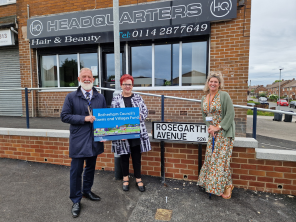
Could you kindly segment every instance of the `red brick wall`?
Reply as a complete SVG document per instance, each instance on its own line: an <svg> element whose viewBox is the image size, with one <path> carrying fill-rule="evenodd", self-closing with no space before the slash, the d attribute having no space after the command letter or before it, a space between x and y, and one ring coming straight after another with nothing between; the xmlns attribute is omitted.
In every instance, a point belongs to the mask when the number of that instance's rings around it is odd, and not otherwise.
<svg viewBox="0 0 296 222"><path fill-rule="evenodd" d="M230 21L213 23L211 26L210 44L210 64L209 71L222 73L225 79L225 90L229 92L234 104L245 105L247 101L248 79L249 48L250 32L250 20L251 0L246 0L246 6L238 9L237 18ZM21 29L27 25L27 4L30 4L30 16L38 16L68 12L91 9L95 8L95 1L78 0L62 1L56 0L46 1L42 1L42 5L39 1L27 0L17 0L17 13L20 27L19 31L20 57L20 61L22 81L21 80L22 87L31 87L31 82L29 60L29 43ZM166 100L165 119L174 121L197 122L201 121L200 105L195 103L176 100ZM64 93L52 93L34 93L34 116L59 116L57 110L61 110ZM193 90L189 91L150 91L151 93L169 95L188 98L200 99L204 93L200 90ZM237 136L245 136L246 130L246 110L242 109L237 109L235 118L237 129ZM153 120L160 120L160 101L158 98L144 97L145 101L149 110L154 110L155 114L150 113L149 118ZM37 87L36 58L36 50L32 50L33 87ZM148 0L122 0L119 5L127 5L154 1ZM97 8L101 8L112 7L113 1L108 0L97 2ZM30 110L32 109L31 98L30 94L29 103ZM23 109L25 113L24 97L23 99ZM184 112L180 115L181 111L188 111Z"/></svg>
<svg viewBox="0 0 296 222"><path fill-rule="evenodd" d="M234 147L231 164L233 175L233 183L236 187L268 192L296 195L296 162L281 161L263 160L255 159L255 148L242 148ZM14 136L0 135L0 158L7 158L24 160L36 162L48 163L69 166L71 161L68 155L68 149L69 143L67 138L34 137L24 136ZM165 174L166 178L183 179L183 175L187 175L188 180L193 181L197 181L198 177L198 146L190 144L169 143L165 143ZM142 154L142 174L161 177L160 152L160 142L152 142L152 151ZM105 152L98 156L96 168L98 170L102 169L110 171L114 171L114 155L111 151L111 142L105 143ZM278 189L278 185L282 185L282 189ZM131 163L130 165L130 171L133 172ZM205 152L205 147L203 147L203 157Z"/></svg>
<svg viewBox="0 0 296 222"><path fill-rule="evenodd" d="M4 5L0 6L0 18L3 17L9 16L16 15L16 4L12 4L8 5Z"/></svg>

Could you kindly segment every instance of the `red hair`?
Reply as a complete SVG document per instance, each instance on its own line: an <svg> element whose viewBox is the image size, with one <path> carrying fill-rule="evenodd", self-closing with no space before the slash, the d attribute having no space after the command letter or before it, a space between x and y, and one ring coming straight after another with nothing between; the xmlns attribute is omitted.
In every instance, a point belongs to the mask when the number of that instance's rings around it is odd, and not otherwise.
<svg viewBox="0 0 296 222"><path fill-rule="evenodd" d="M129 74L125 74L121 76L123 77L120 78L120 85L122 85L123 81L130 80L132 81L132 86L134 83L134 78Z"/></svg>

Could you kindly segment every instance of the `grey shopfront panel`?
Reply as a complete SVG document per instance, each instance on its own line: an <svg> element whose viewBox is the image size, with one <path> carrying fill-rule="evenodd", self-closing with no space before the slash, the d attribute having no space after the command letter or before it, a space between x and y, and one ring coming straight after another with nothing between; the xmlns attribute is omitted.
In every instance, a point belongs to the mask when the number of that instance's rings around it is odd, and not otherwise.
<svg viewBox="0 0 296 222"><path fill-rule="evenodd" d="M18 46L7 46L3 47L0 47L0 89L21 88L20 65L19 60L19 53ZM0 91L0 116L22 116L22 95L20 90L16 91Z"/></svg>
<svg viewBox="0 0 296 222"><path fill-rule="evenodd" d="M235 18L237 15L236 0L176 0L172 1L164 1L125 6L120 6L119 11L120 41L135 41L147 39L174 38L180 38L188 36L205 35L210 35L210 23L216 21L223 21ZM30 40L31 48L52 47L67 45L91 44L113 42L113 8L101 9L73 12L61 14L30 18L27 23L28 33L28 37Z"/></svg>

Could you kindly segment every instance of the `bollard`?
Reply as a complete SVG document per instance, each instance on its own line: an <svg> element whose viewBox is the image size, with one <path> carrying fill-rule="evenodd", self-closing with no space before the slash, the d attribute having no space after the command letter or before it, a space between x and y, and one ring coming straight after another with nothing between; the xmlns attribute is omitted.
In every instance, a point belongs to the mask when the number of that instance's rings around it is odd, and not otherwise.
<svg viewBox="0 0 296 222"><path fill-rule="evenodd" d="M114 154L114 159L115 175L115 179L118 180L122 180L123 178L123 176L121 166L120 159L120 155L119 155L115 153Z"/></svg>

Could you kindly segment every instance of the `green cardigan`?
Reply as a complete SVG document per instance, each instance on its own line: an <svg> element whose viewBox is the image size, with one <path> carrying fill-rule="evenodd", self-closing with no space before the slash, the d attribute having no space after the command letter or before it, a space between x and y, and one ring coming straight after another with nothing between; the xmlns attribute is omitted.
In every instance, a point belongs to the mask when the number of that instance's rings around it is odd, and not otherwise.
<svg viewBox="0 0 296 222"><path fill-rule="evenodd" d="M235 125L234 118L235 114L233 104L231 99L228 93L224 91L219 91L221 104L222 110L222 122L221 120L220 125L222 128L222 135L225 137L232 137L234 140L235 136ZM203 110L203 102L206 97L207 96L203 96L201 102L201 106L202 116L204 121L209 128L210 123L206 121L206 115Z"/></svg>

